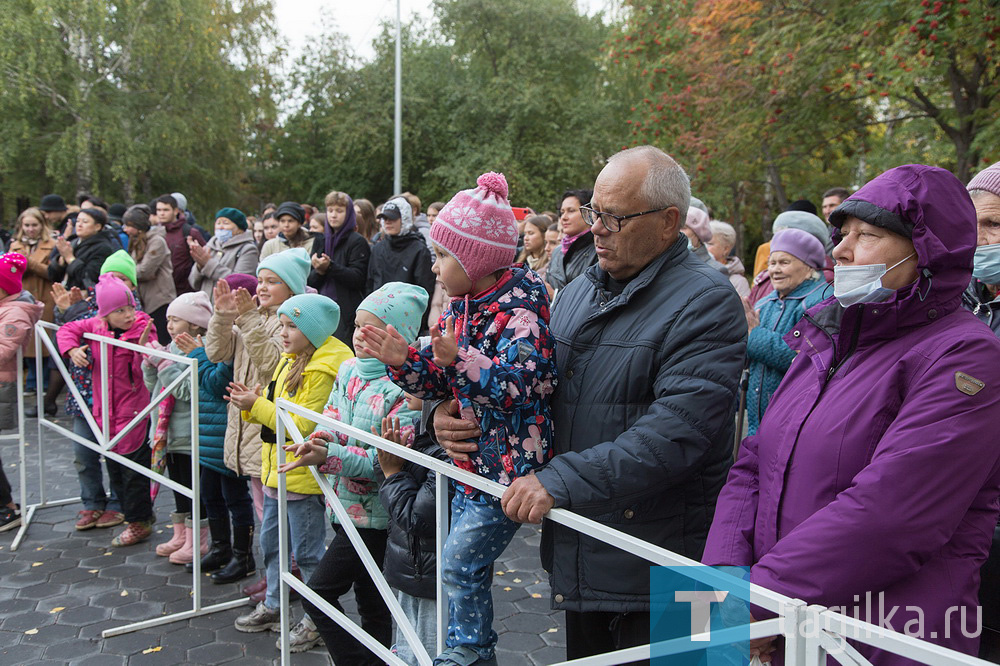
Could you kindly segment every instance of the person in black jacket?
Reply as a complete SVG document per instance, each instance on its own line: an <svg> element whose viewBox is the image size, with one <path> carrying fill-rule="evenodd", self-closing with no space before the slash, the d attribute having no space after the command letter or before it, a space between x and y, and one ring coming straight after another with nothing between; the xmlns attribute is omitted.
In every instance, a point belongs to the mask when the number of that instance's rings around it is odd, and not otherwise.
<svg viewBox="0 0 1000 666"><path fill-rule="evenodd" d="M414 227L411 205L404 198L396 197L385 204L378 218L382 228L382 238L373 246L368 271L367 293L371 293L386 283L398 281L423 287L429 295L434 293L436 279L431 269L433 259L422 234ZM428 331L426 310L420 327L421 333Z"/></svg>
<svg viewBox="0 0 1000 666"><path fill-rule="evenodd" d="M583 212L593 234L598 262L559 293L551 317L560 381L552 400L555 458L534 474L516 479L502 496L503 509L513 521L537 523L553 507L565 508L648 542L700 560L719 494L731 463L738 386L746 352L747 332L740 299L726 277L691 254L679 229L690 203L689 180L680 165L656 147L640 146L614 155L596 180L591 206ZM650 562L548 520L543 526L541 551L543 567L550 573L553 608L566 611L567 659L575 659L648 643L650 639ZM453 403L435 411L433 425L438 441L454 455L466 456L476 445L461 441L475 435L466 422L447 417L458 413Z"/></svg>
<svg viewBox="0 0 1000 666"><path fill-rule="evenodd" d="M398 601L428 653L436 654L436 475L426 468L379 449L375 471L380 487L380 498L389 515L388 535L383 568L387 582L398 592ZM410 448L444 461L449 461L447 454L424 431L419 431ZM394 650L401 660L409 664L418 663L409 644L397 627ZM421 412L422 400L406 394L407 407L416 412ZM381 436L385 437L392 432L384 429Z"/></svg>
<svg viewBox="0 0 1000 666"><path fill-rule="evenodd" d="M48 275L50 282L61 282L65 279L67 288L77 287L84 290L94 287L97 283L101 267L108 256L121 249L121 244L114 233L108 227L108 218L102 209L88 208L79 212L75 221L73 236L68 240L62 237L58 238L49 262Z"/></svg>
<svg viewBox="0 0 1000 666"><path fill-rule="evenodd" d="M366 240L357 231L356 213L353 200L345 193L334 191L326 195L325 204L327 214L323 233L314 240L312 252L312 265L307 284L338 303L341 317L335 336L353 349L353 338L355 315L358 306L367 294L366 288L371 250Z"/></svg>

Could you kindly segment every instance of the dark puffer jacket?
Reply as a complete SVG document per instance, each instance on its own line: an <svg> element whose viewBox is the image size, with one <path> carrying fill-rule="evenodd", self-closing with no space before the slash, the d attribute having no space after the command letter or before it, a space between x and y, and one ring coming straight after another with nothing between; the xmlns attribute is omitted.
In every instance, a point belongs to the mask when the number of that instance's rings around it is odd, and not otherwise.
<svg viewBox="0 0 1000 666"><path fill-rule="evenodd" d="M741 302L726 277L690 253L684 236L647 266L615 297L606 290L608 274L595 265L557 297L551 320L560 379L553 401L556 456L536 476L560 506L650 542L698 560L712 520L715 502L730 466L739 380L745 358L747 325ZM579 611L644 611L649 609L649 562L550 521L544 521L541 562L550 574L554 608Z"/></svg>
<svg viewBox="0 0 1000 666"><path fill-rule="evenodd" d="M379 497L389 514L388 537L383 569L388 583L393 587L415 597L433 599L436 595L436 475L424 467L406 461L401 471L385 479L376 460L375 465L376 477L380 484ZM425 433L420 433L414 440L413 449L447 462L449 456Z"/></svg>
<svg viewBox="0 0 1000 666"><path fill-rule="evenodd" d="M433 261L423 237L418 231L412 230L394 236L384 235L372 248L368 270L367 293L371 293L386 283L397 281L423 287L429 295L434 293L436 279L431 269ZM427 313L425 313L421 326L421 331L427 330Z"/></svg>
<svg viewBox="0 0 1000 666"><path fill-rule="evenodd" d="M588 231L573 242L568 252L564 254L559 246L553 251L546 275L547 282L555 289L561 289L581 275L592 265L597 264L597 257L593 234Z"/></svg>
<svg viewBox="0 0 1000 666"><path fill-rule="evenodd" d="M101 268L107 257L122 248L116 234L108 227L103 227L100 231L89 237L82 239L75 237L71 240L75 260L67 266L61 263L61 256L57 249L52 252L48 269L49 280L53 282L62 282L65 277L65 288L77 287L84 291L95 286L98 280Z"/></svg>
<svg viewBox="0 0 1000 666"><path fill-rule="evenodd" d="M233 379L233 367L231 363L209 361L204 347L198 347L187 355L198 360L199 424L199 440L200 464L226 476L235 477L235 473L226 466L224 460L224 444L227 425L228 404L224 399L228 385Z"/></svg>

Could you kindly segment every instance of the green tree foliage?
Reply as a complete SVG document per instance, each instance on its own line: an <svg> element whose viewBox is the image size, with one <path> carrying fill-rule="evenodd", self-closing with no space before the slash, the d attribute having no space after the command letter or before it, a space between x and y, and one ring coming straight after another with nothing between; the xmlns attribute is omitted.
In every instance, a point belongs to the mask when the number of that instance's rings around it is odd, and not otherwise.
<svg viewBox="0 0 1000 666"><path fill-rule="evenodd" d="M247 138L274 113L269 91L273 62L258 47L273 23L271 0L7 0L0 15L0 114L5 120L0 129L0 175L4 193L36 199L47 190L68 193L92 192L111 200L141 200L164 191L183 190L192 202L207 207L240 197Z"/></svg>
<svg viewBox="0 0 1000 666"><path fill-rule="evenodd" d="M580 15L570 0L440 0L435 3L435 22L429 26L407 25L403 38L403 186L427 201L448 198L458 190L472 186L478 173L495 169L508 175L513 204L550 209L563 189L591 184L605 157L619 147L625 133L621 123L623 106L616 83L608 78L599 49L611 30L601 19ZM276 144L276 168L261 178L265 190L316 202L331 188L381 201L392 194L394 30L387 24L377 40L374 61L359 66L348 57L340 40L324 39L321 51L300 62L293 81L304 101L288 119Z"/></svg>
<svg viewBox="0 0 1000 666"><path fill-rule="evenodd" d="M891 0L861 3L830 0L767 2L756 0L626 0L626 23L609 43L610 56L628 80L634 102L630 119L633 143L652 141L678 156L692 174L696 192L703 194L721 217L747 222L748 248L761 239L774 215L790 201L804 196L817 203L824 189L836 185L859 185L885 169L905 162L926 162L952 169L961 180L1000 156L996 147L1000 116L1000 77L994 47L999 33L996 3L985 0Z"/></svg>

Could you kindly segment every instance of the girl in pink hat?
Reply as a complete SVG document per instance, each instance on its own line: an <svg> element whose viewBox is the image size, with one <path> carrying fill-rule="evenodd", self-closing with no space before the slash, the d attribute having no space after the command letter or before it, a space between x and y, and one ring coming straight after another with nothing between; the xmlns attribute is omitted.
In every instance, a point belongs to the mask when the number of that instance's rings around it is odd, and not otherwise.
<svg viewBox="0 0 1000 666"><path fill-rule="evenodd" d="M362 327L363 351L389 365L389 377L409 394L425 399L457 398L464 418L477 424L482 432L478 451L468 461L455 461L460 467L507 486L551 459L552 427L550 397L556 383L555 345L549 331L549 304L546 286L536 273L522 264L513 265L518 239L517 225L507 199L507 184L502 174L490 172L479 177L476 188L459 192L439 213L430 233L436 256L433 270L451 299L437 326L432 329L432 344L419 350L410 346L392 325L384 330L370 325ZM508 545L519 526L505 516L498 498L464 486L452 502L450 533L444 549L442 576L449 597L448 647L434 662L447 666L496 665L490 568Z"/></svg>

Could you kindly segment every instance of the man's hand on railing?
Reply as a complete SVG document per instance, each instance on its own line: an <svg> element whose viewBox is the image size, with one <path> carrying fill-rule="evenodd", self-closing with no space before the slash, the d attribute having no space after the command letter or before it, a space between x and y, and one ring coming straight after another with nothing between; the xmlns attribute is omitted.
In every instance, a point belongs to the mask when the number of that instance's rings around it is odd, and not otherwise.
<svg viewBox="0 0 1000 666"><path fill-rule="evenodd" d="M410 446L412 443L404 443L399 418L391 419L385 416L382 420L382 430L380 434L375 427L371 428L372 433L394 443L404 446ZM402 470L405 462L405 459L378 448L377 453L380 467L385 477L388 478Z"/></svg>
<svg viewBox="0 0 1000 666"><path fill-rule="evenodd" d="M516 522L537 524L541 522L543 517L554 505L554 498L549 494L533 472L526 476L515 479L505 492L501 499L501 505L508 518Z"/></svg>
<svg viewBox="0 0 1000 666"><path fill-rule="evenodd" d="M365 325L361 330L362 349L369 355L392 367L400 367L405 363L408 355L409 345L399 332L391 324L384 330L372 325Z"/></svg>
<svg viewBox="0 0 1000 666"><path fill-rule="evenodd" d="M296 468L310 465L315 466L321 465L327 460L328 454L327 442L321 439L315 438L301 444L291 444L283 447L285 451L296 456L297 459L279 466L278 473L285 473Z"/></svg>
<svg viewBox="0 0 1000 666"><path fill-rule="evenodd" d="M482 433L478 426L474 423L459 417L460 411L459 403L455 400L450 400L442 403L435 409L432 420L435 437L440 445L451 458L458 461L470 461L469 455L477 452L479 448L475 441L466 440L477 440Z"/></svg>

